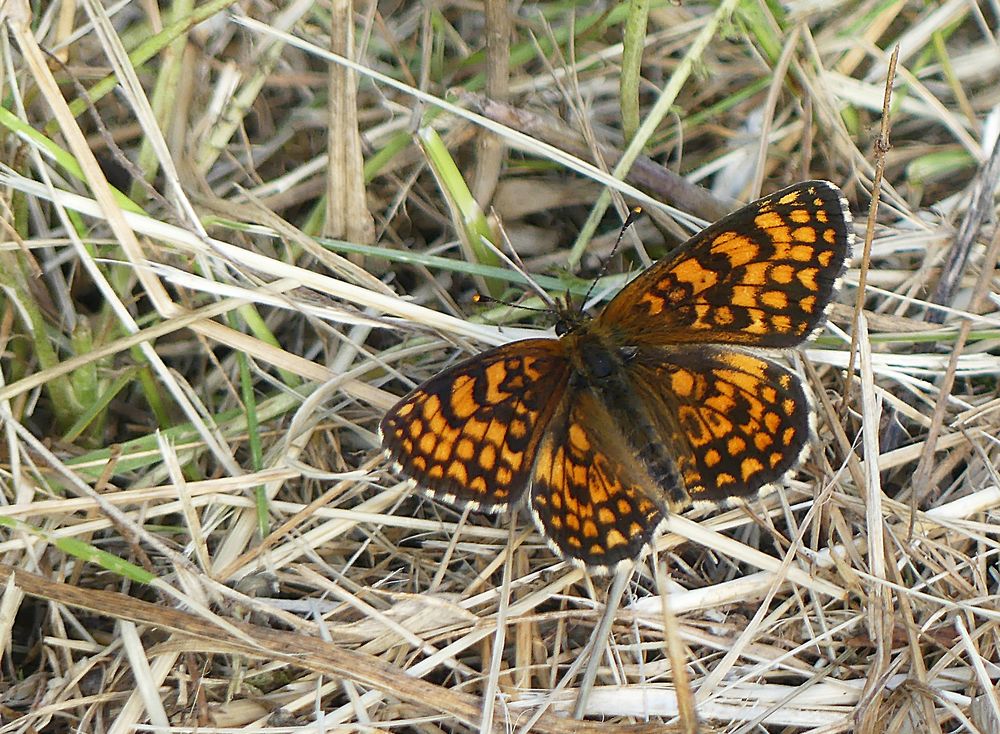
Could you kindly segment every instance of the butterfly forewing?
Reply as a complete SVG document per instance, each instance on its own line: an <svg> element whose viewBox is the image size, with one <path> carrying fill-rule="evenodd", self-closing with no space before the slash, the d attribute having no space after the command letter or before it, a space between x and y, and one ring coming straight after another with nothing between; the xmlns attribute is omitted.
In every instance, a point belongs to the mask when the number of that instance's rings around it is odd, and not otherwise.
<svg viewBox="0 0 1000 734"><path fill-rule="evenodd" d="M499 511L520 497L527 485L538 441L566 385L569 366L561 342L549 339L532 339L506 344L465 361L431 378L399 401L385 416L380 425L383 446L391 459L397 462L401 471L437 497L488 511Z"/></svg>
<svg viewBox="0 0 1000 734"><path fill-rule="evenodd" d="M837 186L824 181L807 181L771 194L731 214L702 231L633 280L609 304L597 319L607 328L652 344L720 343L775 348L793 347L805 339L820 325L851 251L850 214Z"/></svg>

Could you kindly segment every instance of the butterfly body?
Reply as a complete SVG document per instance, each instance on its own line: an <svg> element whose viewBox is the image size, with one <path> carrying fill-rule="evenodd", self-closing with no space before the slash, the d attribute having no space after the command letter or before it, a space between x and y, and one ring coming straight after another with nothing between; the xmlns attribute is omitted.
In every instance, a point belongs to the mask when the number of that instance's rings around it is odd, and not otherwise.
<svg viewBox="0 0 1000 734"><path fill-rule="evenodd" d="M746 206L699 233L633 280L594 318L568 312L557 329L558 339L526 339L488 350L434 376L401 399L379 424L383 445L398 469L435 497L486 511L501 511L526 497L537 526L556 554L596 571L607 571L642 554L668 513L693 504L714 504L754 496L795 468L805 453L812 430L812 408L807 392L796 374L757 352L758 348L786 348L802 342L820 326L851 249L850 215L838 189L828 182L810 181L785 189Z"/></svg>

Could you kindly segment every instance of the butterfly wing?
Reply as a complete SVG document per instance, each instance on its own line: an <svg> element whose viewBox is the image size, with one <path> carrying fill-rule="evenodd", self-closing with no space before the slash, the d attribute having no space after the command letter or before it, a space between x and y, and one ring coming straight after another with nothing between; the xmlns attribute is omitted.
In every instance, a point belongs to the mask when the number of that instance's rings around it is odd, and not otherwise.
<svg viewBox="0 0 1000 734"><path fill-rule="evenodd" d="M642 348L626 369L639 404L644 406L659 438L660 450L674 462L670 472L656 477L669 495L678 479L692 502L716 504L735 497L753 496L794 468L805 455L812 430L813 413L810 399L799 378L781 365L755 354L707 346L698 349ZM647 460L655 467L655 451Z"/></svg>
<svg viewBox="0 0 1000 734"><path fill-rule="evenodd" d="M662 501L655 493L655 484L613 418L595 394L589 390L572 388L551 420L537 451L530 491L530 506L537 526L557 555L597 572L608 571L623 561L636 558L656 533L667 513Z"/></svg>
<svg viewBox="0 0 1000 734"><path fill-rule="evenodd" d="M827 181L807 181L766 196L727 216L700 232L632 281L610 303L598 317L599 325L622 335L626 344L633 335L651 344L723 343L772 348L794 347L819 327L849 258L853 240L850 213L839 189Z"/></svg>
<svg viewBox="0 0 1000 734"><path fill-rule="evenodd" d="M477 355L429 379L400 400L382 419L379 428L383 448L396 467L437 498L486 511L501 511L520 497L527 485L539 440L551 415L565 391L570 367L561 341L549 339L528 339L507 344Z"/></svg>

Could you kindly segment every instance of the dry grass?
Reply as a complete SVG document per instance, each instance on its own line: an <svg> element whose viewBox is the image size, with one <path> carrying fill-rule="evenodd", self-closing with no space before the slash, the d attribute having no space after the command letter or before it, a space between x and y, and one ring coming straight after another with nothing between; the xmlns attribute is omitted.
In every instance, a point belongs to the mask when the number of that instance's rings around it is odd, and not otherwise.
<svg viewBox="0 0 1000 734"><path fill-rule="evenodd" d="M203 2L172 17L147 15L154 3L49 2L31 19L20 0L0 4L3 111L0 361L0 733L174 731L490 731L536 731L699 730L730 732L988 732L1000 730L997 513L1000 508L1000 292L994 144L1000 124L1000 20L995 2L665 2L624 4L392 4ZM819 429L812 457L786 488L745 508L675 517L615 604L605 606L609 583L555 560L525 517L467 515L408 491L382 462L374 428L396 396L459 356L548 326L534 313L471 306L474 290L518 299L525 281L482 237L501 245L498 221L531 274L552 294L585 289L614 238L624 204L642 203L649 212L611 271L633 271L739 201L808 177L829 177L845 189L864 237L889 53L901 47L874 239L859 247L825 335L792 358L818 397ZM611 635L598 641L597 683L582 705L587 721L570 720L596 628L607 610ZM676 674L668 660L684 660L694 700Z"/></svg>

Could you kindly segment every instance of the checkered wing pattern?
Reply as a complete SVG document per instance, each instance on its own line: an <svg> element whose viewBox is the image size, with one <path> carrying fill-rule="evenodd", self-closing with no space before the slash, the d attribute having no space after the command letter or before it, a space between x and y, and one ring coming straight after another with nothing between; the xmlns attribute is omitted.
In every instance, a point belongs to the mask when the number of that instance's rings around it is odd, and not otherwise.
<svg viewBox="0 0 1000 734"><path fill-rule="evenodd" d="M795 347L820 326L850 254L851 218L846 202L837 187L825 181L808 181L771 194L727 216L696 235L628 284L597 318L600 326L624 335L636 335L647 343L664 344L721 343L773 348Z"/></svg>
<svg viewBox="0 0 1000 734"><path fill-rule="evenodd" d="M648 413L674 460L677 476L666 475L670 481L679 481L691 502L716 504L732 498L752 496L773 483L798 464L806 451L811 431L811 405L800 379L786 368L757 355L711 347L703 350L683 350L675 348L652 348L641 351L628 369L630 381L642 404L649 406ZM669 493L674 487L663 487Z"/></svg>
<svg viewBox="0 0 1000 734"><path fill-rule="evenodd" d="M500 511L519 498L527 486L540 437L566 386L569 366L561 341L549 339L531 339L504 345L464 361L426 381L398 402L385 416L379 425L383 446L400 471L415 480L424 489L438 498L486 511Z"/></svg>
<svg viewBox="0 0 1000 734"><path fill-rule="evenodd" d="M655 533L666 515L664 503L648 471L607 410L591 392L584 390L571 394L551 421L538 450L530 492L530 506L536 521L555 553L592 568L607 569L624 560L636 557Z"/></svg>

